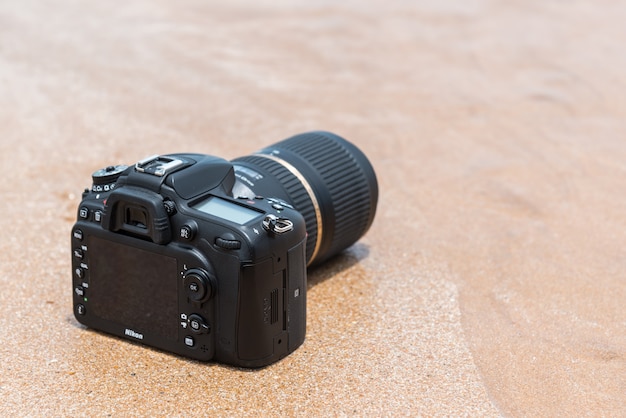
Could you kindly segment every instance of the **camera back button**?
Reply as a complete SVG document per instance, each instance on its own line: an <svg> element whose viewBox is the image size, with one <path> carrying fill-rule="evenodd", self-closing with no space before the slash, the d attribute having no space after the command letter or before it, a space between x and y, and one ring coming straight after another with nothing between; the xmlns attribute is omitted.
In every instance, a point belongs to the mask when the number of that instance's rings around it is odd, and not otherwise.
<svg viewBox="0 0 626 418"><path fill-rule="evenodd" d="M196 333L208 333L211 331L209 326L202 317L196 314L189 315L189 326L192 331Z"/></svg>
<svg viewBox="0 0 626 418"><path fill-rule="evenodd" d="M75 311L78 316L82 316L85 315L86 311L86 309L84 305L79 303L75 305Z"/></svg>
<svg viewBox="0 0 626 418"><path fill-rule="evenodd" d="M76 268L75 271L75 277L79 279L83 279L85 275L84 274L84 270L81 268Z"/></svg>
<svg viewBox="0 0 626 418"><path fill-rule="evenodd" d="M180 239L187 241L191 241L194 237L196 233L198 228L195 222L189 222L181 227L179 230L179 235Z"/></svg>
<svg viewBox="0 0 626 418"><path fill-rule="evenodd" d="M90 212L88 208L86 207L81 207L78 214L80 219L88 219L89 217Z"/></svg>

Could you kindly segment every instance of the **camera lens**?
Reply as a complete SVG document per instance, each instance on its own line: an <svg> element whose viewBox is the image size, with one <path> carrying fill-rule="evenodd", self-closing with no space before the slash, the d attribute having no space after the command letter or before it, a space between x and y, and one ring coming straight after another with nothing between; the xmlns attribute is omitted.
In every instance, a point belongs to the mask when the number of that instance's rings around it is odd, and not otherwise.
<svg viewBox="0 0 626 418"><path fill-rule="evenodd" d="M374 218L378 197L378 187L374 170L365 155L354 145L342 138L329 132L316 131L297 135L269 146L254 154L233 160L237 182L233 190L234 195L250 196L259 195L281 199L290 204L304 216L306 222L307 234L306 256L308 266L318 264L348 247L358 240L370 227ZM280 207L281 202L277 202L275 207Z"/></svg>

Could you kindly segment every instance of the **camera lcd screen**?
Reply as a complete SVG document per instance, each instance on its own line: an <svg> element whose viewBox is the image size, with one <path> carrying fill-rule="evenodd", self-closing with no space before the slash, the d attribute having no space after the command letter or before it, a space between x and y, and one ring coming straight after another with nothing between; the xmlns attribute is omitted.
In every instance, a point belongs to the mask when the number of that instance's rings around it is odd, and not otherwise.
<svg viewBox="0 0 626 418"><path fill-rule="evenodd" d="M89 271L90 275L89 288L87 293L89 305L95 315L106 320L114 322L140 333L148 335L156 335L175 341L178 336L178 319L177 259L91 236L88 242L90 267Z"/></svg>
<svg viewBox="0 0 626 418"><path fill-rule="evenodd" d="M261 213L237 204L215 197L210 197L195 206L195 209L208 214L242 225L247 223L261 215Z"/></svg>

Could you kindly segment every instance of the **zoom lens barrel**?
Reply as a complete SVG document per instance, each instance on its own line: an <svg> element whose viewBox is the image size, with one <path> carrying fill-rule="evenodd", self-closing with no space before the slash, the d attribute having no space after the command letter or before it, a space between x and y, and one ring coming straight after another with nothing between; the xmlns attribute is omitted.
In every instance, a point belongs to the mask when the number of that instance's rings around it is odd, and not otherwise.
<svg viewBox="0 0 626 418"><path fill-rule="evenodd" d="M294 206L305 218L307 229L306 257L308 266L320 263L355 243L370 228L375 215L378 197L378 188L376 176L372 166L365 155L353 144L330 132L317 131L294 136L267 147L254 154L238 158L232 161L238 181L239 193L246 189L254 194L279 198Z"/></svg>

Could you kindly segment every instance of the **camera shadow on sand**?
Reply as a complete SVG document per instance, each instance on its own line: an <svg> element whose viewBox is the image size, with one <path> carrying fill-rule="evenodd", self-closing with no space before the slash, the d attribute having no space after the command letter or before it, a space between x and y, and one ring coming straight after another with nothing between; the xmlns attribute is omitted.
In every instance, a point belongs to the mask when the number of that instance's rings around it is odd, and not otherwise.
<svg viewBox="0 0 626 418"><path fill-rule="evenodd" d="M317 266L307 269L307 290L334 277L340 273L351 268L362 260L368 257L369 253L369 246L363 243L358 242L337 255Z"/></svg>

